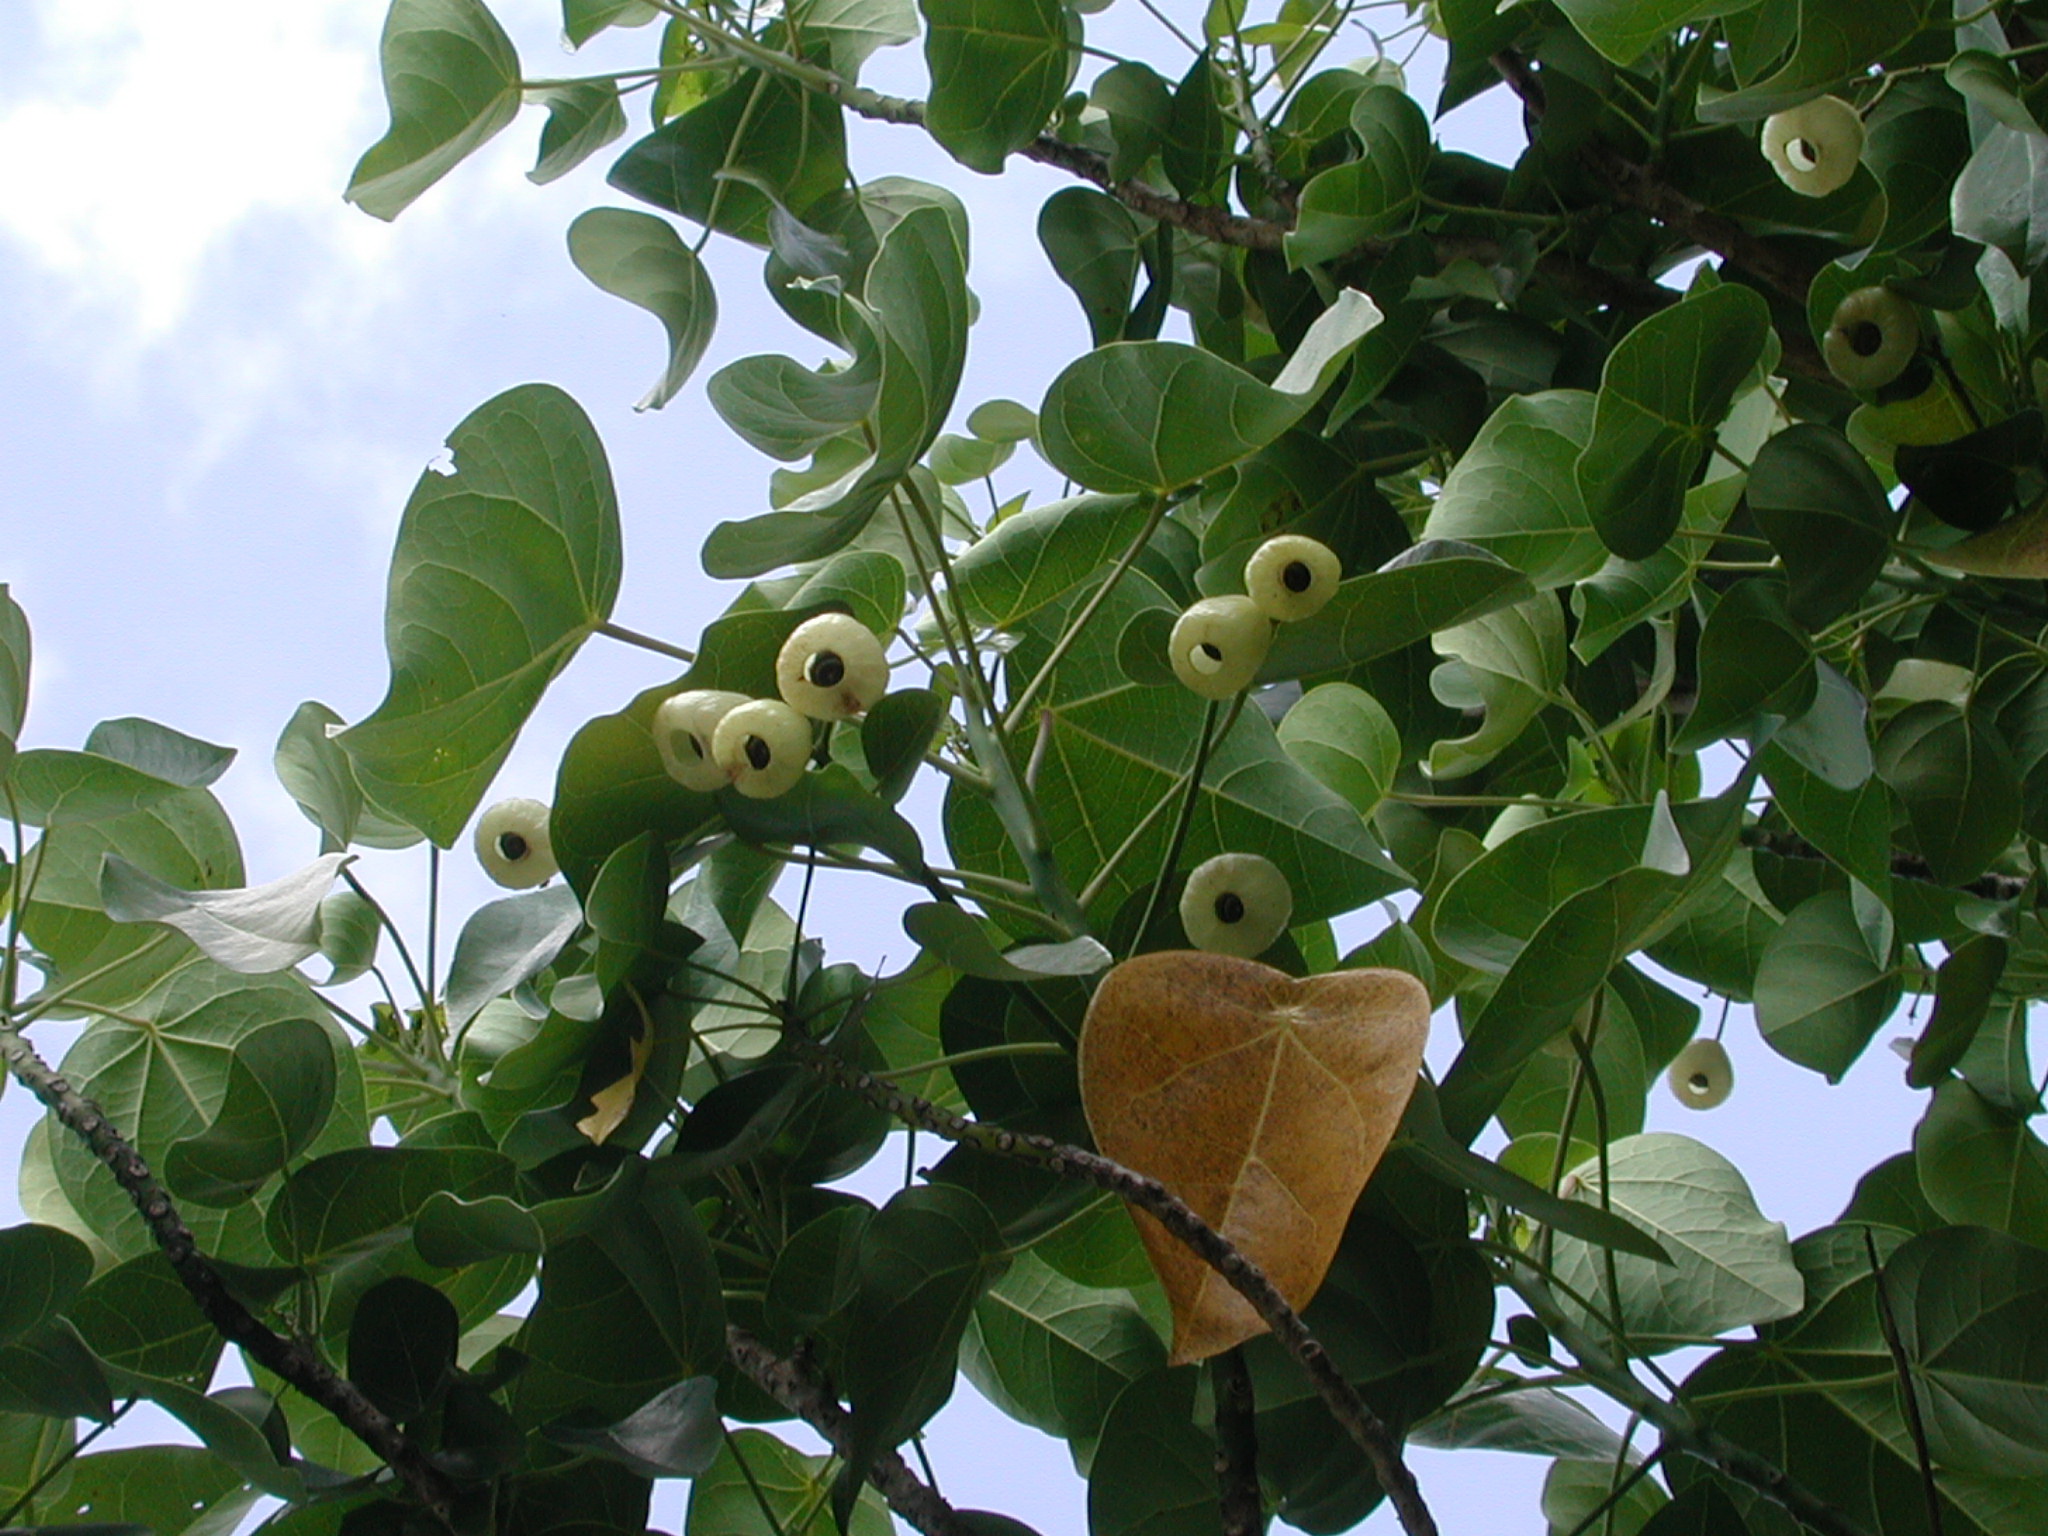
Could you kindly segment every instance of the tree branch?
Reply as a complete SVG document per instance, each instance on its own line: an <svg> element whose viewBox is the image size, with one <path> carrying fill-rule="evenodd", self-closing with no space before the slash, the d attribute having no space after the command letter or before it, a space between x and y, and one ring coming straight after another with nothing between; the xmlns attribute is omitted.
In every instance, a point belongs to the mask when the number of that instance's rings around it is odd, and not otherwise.
<svg viewBox="0 0 2048 1536"><path fill-rule="evenodd" d="M1264 1510L1257 1469L1256 1407L1252 1380L1239 1345L1214 1356L1210 1362L1214 1389L1217 1448L1215 1467L1218 1484L1221 1536L1263 1536Z"/></svg>
<svg viewBox="0 0 2048 1536"><path fill-rule="evenodd" d="M1744 826L1739 834L1743 846L1791 859L1820 860L1827 857L1819 848L1793 833L1781 832L1759 826ZM2025 896L2031 882L2023 878L1993 874L1986 874L1953 889L1991 901L2009 901ZM1896 877L1937 885L1941 884L1925 860L1914 855L1894 852L1890 860L1891 873Z"/></svg>
<svg viewBox="0 0 2048 1536"><path fill-rule="evenodd" d="M1297 1361L1334 1418L1366 1456L1408 1536L1436 1536L1437 1527L1413 1475L1402 1458L1400 1442L1357 1393L1297 1313L1262 1270L1161 1182L1089 1151L1042 1136L1015 1133L973 1122L884 1082L791 1030L784 1039L795 1058L815 1073L899 1119L956 1144L1034 1164L1058 1175L1075 1177L1114 1194L1148 1213L1238 1292L1265 1321L1283 1348Z"/></svg>
<svg viewBox="0 0 2048 1536"><path fill-rule="evenodd" d="M817 1370L801 1358L784 1358L738 1325L727 1325L727 1350L735 1365L769 1396L817 1430L845 1458L850 1442L850 1416ZM868 1481L882 1494L892 1511L925 1536L970 1536L957 1511L932 1488L921 1481L896 1451L890 1449L877 1456L868 1471Z"/></svg>
<svg viewBox="0 0 2048 1536"><path fill-rule="evenodd" d="M321 1407L390 1465L424 1507L444 1525L452 1523L457 1499L454 1485L395 1423L308 1347L271 1331L231 1294L220 1274L198 1250L197 1241L137 1150L111 1125L102 1111L38 1056L31 1044L12 1025L0 1025L0 1054L15 1077L68 1129L82 1139L125 1191L200 1311L220 1334Z"/></svg>

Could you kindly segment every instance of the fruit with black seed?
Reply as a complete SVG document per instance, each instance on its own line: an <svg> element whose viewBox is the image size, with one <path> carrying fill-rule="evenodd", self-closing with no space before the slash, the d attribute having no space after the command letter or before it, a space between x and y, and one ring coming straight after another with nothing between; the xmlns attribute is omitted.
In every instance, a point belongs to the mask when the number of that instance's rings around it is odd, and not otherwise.
<svg viewBox="0 0 2048 1536"><path fill-rule="evenodd" d="M1824 197L1841 188L1854 176L1864 144L1864 126L1854 107L1837 97L1824 96L1766 118L1760 146L1778 176L1788 187L1806 197Z"/></svg>
<svg viewBox="0 0 2048 1536"><path fill-rule="evenodd" d="M1678 1101L1690 1110L1709 1110L1725 1102L1732 1090L1734 1075L1729 1055L1721 1042L1711 1037L1692 1040L1678 1055L1667 1070L1667 1084Z"/></svg>
<svg viewBox="0 0 2048 1536"><path fill-rule="evenodd" d="M1265 952L1287 929L1292 913L1292 891L1284 874L1271 861L1252 853L1228 852L1209 858L1191 872L1178 905L1183 927L1191 943L1201 950L1250 958Z"/></svg>
<svg viewBox="0 0 2048 1536"><path fill-rule="evenodd" d="M887 690L890 670L881 643L868 628L846 613L820 613L796 627L780 649L776 665L777 686L783 700L792 708L813 719L832 720L854 719L865 713Z"/></svg>
<svg viewBox="0 0 2048 1536"><path fill-rule="evenodd" d="M509 798L490 806L478 820L473 835L473 847L488 876L497 884L514 890L540 886L557 872L558 866L552 851L549 830L550 809L545 803L529 798Z"/></svg>
<svg viewBox="0 0 2048 1536"><path fill-rule="evenodd" d="M1276 622L1295 622L1314 616L1334 596L1342 576L1341 563L1333 550L1319 541L1299 534L1283 534L1265 540L1249 559L1245 568L1246 592L1265 616Z"/></svg>
<svg viewBox="0 0 2048 1536"><path fill-rule="evenodd" d="M722 716L713 734L713 757L732 786L745 796L758 799L774 798L788 792L801 780L811 751L812 737L809 720L781 700L754 699L733 707Z"/></svg>
<svg viewBox="0 0 2048 1536"><path fill-rule="evenodd" d="M1874 390L1892 382L1904 371L1919 345L1919 320L1911 302L1886 288L1873 286L1851 292L1836 307L1822 345L1824 361L1835 378L1852 389Z"/></svg>
<svg viewBox="0 0 2048 1536"><path fill-rule="evenodd" d="M1199 696L1213 700L1229 699L1251 685L1270 647L1273 624L1250 597L1234 594L1200 599L1185 610L1175 624L1169 642L1169 661L1179 681Z"/></svg>
<svg viewBox="0 0 2048 1536"><path fill-rule="evenodd" d="M707 793L726 786L730 779L715 758L712 746L717 725L727 712L747 702L747 695L721 690L695 689L679 693L662 702L654 714L651 731L666 774L686 788Z"/></svg>

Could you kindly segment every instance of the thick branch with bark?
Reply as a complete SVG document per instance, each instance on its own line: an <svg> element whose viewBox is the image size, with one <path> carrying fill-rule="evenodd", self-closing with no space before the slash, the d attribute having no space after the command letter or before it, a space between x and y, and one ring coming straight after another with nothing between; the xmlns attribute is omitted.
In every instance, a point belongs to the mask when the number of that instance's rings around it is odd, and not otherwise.
<svg viewBox="0 0 2048 1536"><path fill-rule="evenodd" d="M328 1412L386 1462L427 1510L444 1525L452 1522L457 1498L454 1486L381 1410L307 1346L273 1332L232 1295L222 1277L199 1250L196 1239L142 1157L98 1107L45 1062L17 1029L0 1025L0 1056L14 1076L68 1129L83 1140L128 1195L185 1288L210 1324L225 1338Z"/></svg>
<svg viewBox="0 0 2048 1536"><path fill-rule="evenodd" d="M781 1357L756 1337L736 1325L727 1326L727 1351L737 1368L780 1405L801 1418L826 1439L844 1459L851 1443L850 1416L822 1375L805 1360ZM923 1483L894 1450L878 1454L868 1470L868 1481L880 1492L892 1511L925 1536L969 1536L958 1512L934 1489Z"/></svg>
<svg viewBox="0 0 2048 1536"><path fill-rule="evenodd" d="M1744 846L1786 858L1821 861L1827 857L1821 850L1797 835L1757 826L1745 826L1739 836ZM1986 874L1955 888L1990 901L2006 901L2021 898L2029 889L2030 882L2019 877ZM1894 852L1890 861L1891 873L1896 877L1927 883L1940 883L1926 861L1914 855Z"/></svg>
<svg viewBox="0 0 2048 1536"><path fill-rule="evenodd" d="M1408 1536L1436 1536L1437 1527L1414 1476L1402 1458L1401 1443L1359 1395L1300 1317L1261 1269L1161 1182L1092 1152L1042 1136L1013 1133L970 1121L883 1081L792 1031L784 1037L797 1059L820 1076L905 1122L959 1145L1025 1162L1095 1185L1144 1210L1200 1258L1249 1303L1300 1366L1333 1417L1366 1456Z"/></svg>
<svg viewBox="0 0 2048 1536"><path fill-rule="evenodd" d="M1221 1536L1262 1536L1265 1526L1263 1500L1258 1477L1254 1386L1239 1345L1211 1358L1211 1368L1215 1400L1216 1460Z"/></svg>

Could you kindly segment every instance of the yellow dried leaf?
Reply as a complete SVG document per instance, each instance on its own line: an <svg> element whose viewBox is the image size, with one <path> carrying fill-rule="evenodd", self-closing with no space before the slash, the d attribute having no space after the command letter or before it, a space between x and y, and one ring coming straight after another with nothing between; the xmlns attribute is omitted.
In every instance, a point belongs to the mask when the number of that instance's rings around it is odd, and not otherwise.
<svg viewBox="0 0 2048 1536"><path fill-rule="evenodd" d="M1431 1009L1427 991L1412 975L1385 969L1345 971L1299 980L1252 960L1210 953L1160 952L1128 960L1108 973L1092 999L1080 1042L1080 1082L1088 1122L1103 1155L1160 1180L1263 1270L1293 1307L1305 1307L1322 1282L1354 1205L1400 1121L1422 1058ZM1168 1296L1174 1319L1173 1364L1203 1359L1267 1330L1263 1321L1227 1283L1143 1212L1134 1212L1141 1237Z"/></svg>
<svg viewBox="0 0 2048 1536"><path fill-rule="evenodd" d="M631 1110L638 1087L652 1053L653 1038L651 1029L638 1034L631 1043L629 1068L626 1074L592 1095L592 1112L576 1123L576 1129L595 1144L602 1145L624 1122Z"/></svg>

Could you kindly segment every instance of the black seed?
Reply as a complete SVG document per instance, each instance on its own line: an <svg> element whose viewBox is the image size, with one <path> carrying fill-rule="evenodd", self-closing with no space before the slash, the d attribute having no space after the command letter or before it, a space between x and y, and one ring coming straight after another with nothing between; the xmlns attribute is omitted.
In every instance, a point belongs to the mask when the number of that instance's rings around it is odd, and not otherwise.
<svg viewBox="0 0 2048 1536"><path fill-rule="evenodd" d="M1246 910L1242 898L1234 892L1224 892L1216 898L1214 904L1214 912L1219 921L1229 924L1237 923L1244 918Z"/></svg>
<svg viewBox="0 0 2048 1536"><path fill-rule="evenodd" d="M1688 1079L1689 1085L1694 1092L1705 1092L1711 1085L1710 1079L1705 1073L1695 1072Z"/></svg>
<svg viewBox="0 0 2048 1536"><path fill-rule="evenodd" d="M706 758L708 754L702 742L692 733L681 733L682 739L687 745L691 755L700 761Z"/></svg>
<svg viewBox="0 0 2048 1536"><path fill-rule="evenodd" d="M526 838L515 832L506 832L500 834L497 840L497 847L501 856L509 861L516 862L524 859L530 851L530 846Z"/></svg>
<svg viewBox="0 0 2048 1536"><path fill-rule="evenodd" d="M1210 661L1220 662L1223 658L1223 653L1217 646L1209 642L1199 642L1198 648Z"/></svg>
<svg viewBox="0 0 2048 1536"><path fill-rule="evenodd" d="M1303 561L1292 561L1283 569L1282 580L1288 590L1298 594L1307 591L1313 582L1313 573Z"/></svg>
<svg viewBox="0 0 2048 1536"><path fill-rule="evenodd" d="M772 761L773 753L768 743L758 735L749 735L744 746L745 756L753 768L758 771L766 770Z"/></svg>
<svg viewBox="0 0 2048 1536"><path fill-rule="evenodd" d="M1861 357L1871 357L1881 349L1884 341L1884 330L1876 321L1859 321L1848 331L1848 338L1851 348Z"/></svg>
<svg viewBox="0 0 2048 1536"><path fill-rule="evenodd" d="M844 680L846 668L843 660L835 651L823 650L814 654L807 665L806 672L809 681L816 686L830 688L838 686Z"/></svg>

